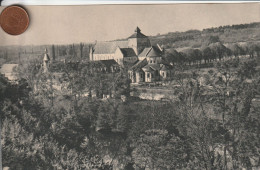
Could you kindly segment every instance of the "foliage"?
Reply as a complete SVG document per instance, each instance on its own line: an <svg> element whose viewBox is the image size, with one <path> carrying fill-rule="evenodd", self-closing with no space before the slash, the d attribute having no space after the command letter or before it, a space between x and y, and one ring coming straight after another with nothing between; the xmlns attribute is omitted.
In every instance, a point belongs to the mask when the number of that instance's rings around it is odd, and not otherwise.
<svg viewBox="0 0 260 170"><path fill-rule="evenodd" d="M170 32L166 34L162 34L150 37L152 44L159 44L163 45L165 49L174 48L182 48L186 47L197 48L203 48L203 46L207 46L211 44L211 43L215 43L220 42L224 44L240 42L258 42L260 37L258 35L260 25L258 21L257 23L253 23L236 25L229 25L212 28L208 28L201 30L203 31L195 30L190 30L183 32ZM252 34L257 35L253 37L252 38Z"/></svg>
<svg viewBox="0 0 260 170"><path fill-rule="evenodd" d="M222 58L227 55L222 51L217 54L223 57L214 63L214 67L206 71L206 84L201 83L203 69L190 69L186 62L190 60L191 64L199 65L202 59L208 62L217 58L210 58L220 49L226 49L219 43L211 43L211 45L202 49L189 49L180 53L171 49L165 58L176 65L174 70L176 87L167 86L175 91L176 99L172 101L161 101L131 100L130 91L130 83L124 69L119 72L107 73L93 72L94 65L89 62L53 62L48 73L42 73L40 60L33 60L19 68L21 78L16 84L12 84L2 76L0 76L0 102L2 131L3 165L12 169L132 169L240 169L244 168L251 169L259 166L259 131L260 127L259 104L255 100L259 92L259 65L255 52L253 58ZM56 84L62 84L68 91L58 90ZM121 100L121 95L125 96L128 100ZM101 97L107 95L111 96L107 98Z"/></svg>

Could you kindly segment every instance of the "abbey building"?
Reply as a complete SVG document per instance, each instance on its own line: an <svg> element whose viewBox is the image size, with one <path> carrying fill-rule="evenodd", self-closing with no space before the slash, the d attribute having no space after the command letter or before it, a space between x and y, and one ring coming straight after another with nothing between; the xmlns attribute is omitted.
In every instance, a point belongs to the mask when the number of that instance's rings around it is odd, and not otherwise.
<svg viewBox="0 0 260 170"><path fill-rule="evenodd" d="M121 41L101 42L97 42L90 50L90 61L110 60L114 60L122 66L128 65L130 67L128 71L129 77L132 81L132 83L147 82L151 82L165 80L171 76L171 66L167 64L163 61L163 57L164 51L159 45L152 46L148 37L142 33L139 27L137 27L132 35L127 38L127 40Z"/></svg>

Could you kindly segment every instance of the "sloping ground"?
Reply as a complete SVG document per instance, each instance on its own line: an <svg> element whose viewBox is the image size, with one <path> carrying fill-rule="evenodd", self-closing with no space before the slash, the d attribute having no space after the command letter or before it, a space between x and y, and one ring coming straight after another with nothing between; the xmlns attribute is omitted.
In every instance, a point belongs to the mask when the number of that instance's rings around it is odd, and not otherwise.
<svg viewBox="0 0 260 170"><path fill-rule="evenodd" d="M178 48L189 47L198 48L207 43L207 41L208 37L213 36L218 36L220 41L224 44L224 43L245 42L253 42L260 41L260 23L254 23L250 24L245 24L230 26L226 26L214 28L207 29L201 30L203 31L197 30L192 30L184 32L171 32L167 34L155 36L150 37L152 44L158 44L162 45L166 48Z"/></svg>

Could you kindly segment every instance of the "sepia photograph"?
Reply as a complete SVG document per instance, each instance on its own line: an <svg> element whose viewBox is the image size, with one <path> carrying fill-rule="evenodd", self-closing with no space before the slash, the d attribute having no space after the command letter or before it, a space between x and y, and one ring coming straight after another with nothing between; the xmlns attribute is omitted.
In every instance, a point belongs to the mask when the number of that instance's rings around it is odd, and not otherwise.
<svg viewBox="0 0 260 170"><path fill-rule="evenodd" d="M260 170L260 3L177 3L175 4L126 4L47 6L0 7L1 18L0 43L0 160L0 169L7 170L173 170L177 169L226 170Z"/></svg>

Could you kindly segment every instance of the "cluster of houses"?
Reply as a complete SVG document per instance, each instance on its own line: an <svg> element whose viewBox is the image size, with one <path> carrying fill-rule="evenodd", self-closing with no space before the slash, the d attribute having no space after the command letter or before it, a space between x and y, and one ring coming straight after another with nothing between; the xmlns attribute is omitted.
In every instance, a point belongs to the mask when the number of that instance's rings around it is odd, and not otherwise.
<svg viewBox="0 0 260 170"><path fill-rule="evenodd" d="M93 71L98 72L116 72L123 67L127 68L129 77L132 83L151 82L166 80L170 79L172 75L172 65L166 63L163 59L164 51L159 45L153 46L150 41L148 37L142 33L140 29L137 27L134 33L125 40L104 42L98 42L91 47L89 56L91 63L96 67L93 67ZM51 63L51 59L48 53L47 49L45 49L45 53L43 55L43 72L47 72ZM2 66L2 70L1 72L7 74L11 79L15 78L10 76L9 74L13 74L12 69L14 65ZM9 72L4 70L8 67L10 67Z"/></svg>
<svg viewBox="0 0 260 170"><path fill-rule="evenodd" d="M164 62L163 58L164 50L158 45L152 46L148 37L142 33L140 29L137 27L134 33L125 40L106 42L97 42L90 50L90 61L100 61L105 62L111 60L115 61L122 67L127 67L128 69L129 78L131 79L132 83L151 82L166 80L170 78L172 73L172 66Z"/></svg>

